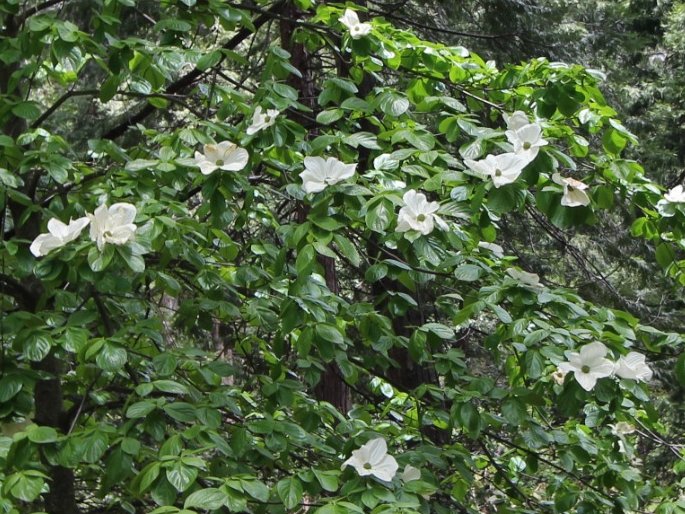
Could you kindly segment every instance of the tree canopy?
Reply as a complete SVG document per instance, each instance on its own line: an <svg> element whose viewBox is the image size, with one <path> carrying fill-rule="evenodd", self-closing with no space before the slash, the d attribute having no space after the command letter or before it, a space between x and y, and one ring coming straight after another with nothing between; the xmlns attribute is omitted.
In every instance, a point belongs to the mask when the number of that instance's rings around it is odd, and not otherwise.
<svg viewBox="0 0 685 514"><path fill-rule="evenodd" d="M683 446L675 434L662 373L685 387L682 321L672 324L630 299L585 250L629 262L613 242L629 238L643 271L680 302L685 281L685 197L681 175L667 181L642 169L636 132L610 103L622 94L599 69L557 60L551 55L517 60L527 37L518 25L505 61L482 57L465 43L440 42L444 20L422 21L441 12L439 6L376 2L168 0L157 2L127 0L0 2L0 201L2 205L0 259L0 513L317 513L683 513ZM681 48L683 6L676 2L669 12L667 44ZM482 1L478 13L496 29L503 12ZM669 85L675 96L682 69L674 67ZM649 103L649 112L667 116L662 104ZM545 2L563 20L566 10ZM666 159L671 177L678 160Z"/></svg>

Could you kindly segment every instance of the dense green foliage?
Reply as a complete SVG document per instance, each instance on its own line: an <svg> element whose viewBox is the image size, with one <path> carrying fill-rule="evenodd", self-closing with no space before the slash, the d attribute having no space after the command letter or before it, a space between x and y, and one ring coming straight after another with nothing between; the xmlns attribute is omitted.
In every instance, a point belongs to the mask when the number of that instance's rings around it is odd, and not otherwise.
<svg viewBox="0 0 685 514"><path fill-rule="evenodd" d="M670 289L685 285L685 203L650 179L630 152L637 140L602 94L603 72L540 57L510 64L486 60L463 46L441 44L394 26L392 16L367 18L362 5L280 0L241 5L216 0L59 2L24 5L8 0L0 2L3 36L0 40L0 182L2 190L0 418L0 511L8 513L183 512L447 513L608 512L685 513L680 481L683 454L660 415L658 384L607 375L585 388L572 372L560 377L557 368L596 340L605 344L612 362L633 351L674 364L676 378L685 382L681 335L599 295L573 289L575 277L561 266L538 281L518 270L539 271L530 255L500 255L496 244L527 231L521 220L533 219L552 234L580 234L601 248L603 234L590 228L620 218L620 236L631 235ZM514 180L500 186L467 163L518 150L507 120L516 110L542 131L543 140ZM382 437L401 470L388 482L345 463L358 447ZM355 172L302 183L315 156L356 164ZM584 181L589 205L565 206L569 190L554 174ZM410 213L408 191L422 192L439 206L438 212ZM372 24L346 26L340 19L350 5ZM678 49L680 4L672 6L670 45ZM669 453L658 469L646 444ZM53 219L90 225L58 232Z"/></svg>

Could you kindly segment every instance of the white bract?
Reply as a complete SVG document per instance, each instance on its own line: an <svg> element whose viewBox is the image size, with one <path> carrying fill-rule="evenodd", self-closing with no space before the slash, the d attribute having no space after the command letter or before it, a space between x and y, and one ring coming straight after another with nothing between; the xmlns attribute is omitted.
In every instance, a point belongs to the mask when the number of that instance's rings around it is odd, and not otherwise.
<svg viewBox="0 0 685 514"><path fill-rule="evenodd" d="M631 352L626 355L619 358L615 365L614 374L621 378L637 380L638 381L650 381L654 373L645 361L645 356L637 352Z"/></svg>
<svg viewBox="0 0 685 514"><path fill-rule="evenodd" d="M540 289L544 287L540 282L540 278L537 274L531 273L521 270L514 268L509 268L505 271L510 277L517 281L520 285L524 287L528 287L534 289Z"/></svg>
<svg viewBox="0 0 685 514"><path fill-rule="evenodd" d="M563 177L558 173L554 173L552 176L552 180L556 183L563 186L564 190L561 202L560 202L562 206L571 207L586 206L590 203L590 199L588 195L585 191L589 187L581 181L568 177Z"/></svg>
<svg viewBox="0 0 685 514"><path fill-rule="evenodd" d="M399 467L395 458L387 454L387 445L385 440L381 438L376 438L368 442L358 449L353 451L351 457L342 464L341 469L350 466L354 467L357 472L360 476L367 476L372 475L384 481L391 481L395 475Z"/></svg>
<svg viewBox="0 0 685 514"><path fill-rule="evenodd" d="M241 170L247 165L249 158L248 152L243 148L239 147L234 143L227 141L223 141L217 144L206 144L203 148L203 153L195 151L195 161L196 165L204 175L208 175L218 169L226 171L237 171Z"/></svg>
<svg viewBox="0 0 685 514"><path fill-rule="evenodd" d="M612 430L611 429L612 434L618 437L623 437L623 436L631 434L635 432L635 427L631 424L625 421L621 421L614 424L609 424Z"/></svg>
<svg viewBox="0 0 685 514"><path fill-rule="evenodd" d="M556 371L552 373L552 378L556 384L561 385L563 385L567 374L568 373L560 369L558 367Z"/></svg>
<svg viewBox="0 0 685 514"><path fill-rule="evenodd" d="M596 342L585 345L581 348L579 352L567 352L568 362L559 363L559 369L566 373L573 372L575 379L584 390L589 391L593 389L598 379L611 376L614 371L614 363L605 357L608 352L607 346L600 342Z"/></svg>
<svg viewBox="0 0 685 514"><path fill-rule="evenodd" d="M320 192L328 186L350 178L353 176L356 170L357 164L346 164L334 157L330 157L327 159L320 157L305 157L304 162L305 170L299 174L303 181L303 187L306 193Z"/></svg>
<svg viewBox="0 0 685 514"><path fill-rule="evenodd" d="M90 222L89 217L83 217L75 220L70 220L68 225L55 218L51 218L48 222L47 227L49 232L37 236L32 243L30 247L30 251L34 256L39 257L46 255L53 250L61 247L77 238L81 232Z"/></svg>
<svg viewBox="0 0 685 514"><path fill-rule="evenodd" d="M514 130L507 130L505 134L510 143L514 146L514 153L525 158L530 162L536 157L539 151L540 147L547 145L549 143L542 138L542 128L537 123L528 124Z"/></svg>
<svg viewBox="0 0 685 514"><path fill-rule="evenodd" d="M408 482L421 479L421 474L420 470L410 465L406 465L401 475L402 482Z"/></svg>
<svg viewBox="0 0 685 514"><path fill-rule="evenodd" d="M685 193L683 185L679 185L669 190L669 192L664 195L665 200L671 203L685 203Z"/></svg>
<svg viewBox="0 0 685 514"><path fill-rule="evenodd" d="M137 211L134 205L127 203L116 203L108 208L103 202L94 212L94 214L87 214L90 221L90 236L92 240L96 242L99 250L102 251L106 244L123 245L133 238L137 227L133 222L136 216Z"/></svg>
<svg viewBox="0 0 685 514"><path fill-rule="evenodd" d="M371 24L367 23L361 23L356 12L347 8L342 17L339 18L339 21L348 28L350 35L353 39L358 39L367 35L371 32L372 28Z"/></svg>
<svg viewBox="0 0 685 514"><path fill-rule="evenodd" d="M469 159L464 160L466 166L481 176L487 177L491 178L495 187L498 188L504 185L512 183L517 179L522 172L524 167L530 162L527 158L511 153L506 153L498 155L489 155L485 158L477 161Z"/></svg>
<svg viewBox="0 0 685 514"><path fill-rule="evenodd" d="M274 124L277 116L279 115L279 111L275 109L269 109L263 114L261 106L257 106L254 112L251 125L247 128L246 132L248 135L252 135Z"/></svg>
<svg viewBox="0 0 685 514"><path fill-rule="evenodd" d="M503 118L507 126L508 130L516 130L526 125L531 124L526 114L522 111L516 111L510 115L503 113Z"/></svg>
<svg viewBox="0 0 685 514"><path fill-rule="evenodd" d="M502 258L504 255L504 249L499 245L495 243L492 243L481 241L478 243L478 247L488 250L497 258Z"/></svg>
<svg viewBox="0 0 685 514"><path fill-rule="evenodd" d="M426 196L422 193L418 193L414 190L409 190L403 196L403 201L405 205L401 208L398 215L397 232L406 232L412 230L419 232L424 235L430 234L434 228L434 223L437 223L442 229L446 228L445 222L435 214L439 208L438 202L428 202Z"/></svg>

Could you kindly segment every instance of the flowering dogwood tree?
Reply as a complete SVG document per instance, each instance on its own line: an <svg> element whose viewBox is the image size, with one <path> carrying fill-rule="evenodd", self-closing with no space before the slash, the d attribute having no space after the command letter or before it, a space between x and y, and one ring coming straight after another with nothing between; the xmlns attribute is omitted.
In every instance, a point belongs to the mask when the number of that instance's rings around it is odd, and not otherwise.
<svg viewBox="0 0 685 514"><path fill-rule="evenodd" d="M88 3L88 13L66 1L0 2L3 36L0 41L2 246L0 250L2 317L0 375L0 512L95 513L313 512L319 514L376 513L683 512L680 484L644 473L638 448L642 437L666 442L652 398L652 361L680 352L681 336L656 330L627 312L588 302L564 284L564 276L540 276L502 248L501 227L525 209L551 225L578 232L618 204L627 206L635 219L631 233L654 245L656 258L676 284L684 284L685 213L679 195L647 180L640 165L621 156L626 144L636 142L601 95L599 72L543 59L515 65L497 65L466 49L423 40L354 4L281 0L248 3L184 0L156 3L108 0Z"/></svg>

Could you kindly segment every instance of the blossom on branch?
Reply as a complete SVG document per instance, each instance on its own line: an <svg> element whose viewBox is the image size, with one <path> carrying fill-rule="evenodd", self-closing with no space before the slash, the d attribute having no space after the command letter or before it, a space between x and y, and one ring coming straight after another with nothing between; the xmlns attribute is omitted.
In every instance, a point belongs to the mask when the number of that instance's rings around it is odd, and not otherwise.
<svg viewBox="0 0 685 514"><path fill-rule="evenodd" d="M410 465L406 465L401 475L401 478L404 483L416 480L420 480L421 476L420 470Z"/></svg>
<svg viewBox="0 0 685 514"><path fill-rule="evenodd" d="M203 148L203 153L195 151L195 161L196 165L204 175L208 175L218 169L226 171L237 171L241 170L247 165L249 158L248 152L243 148L239 147L234 143L227 141L223 141L217 144L206 144Z"/></svg>
<svg viewBox="0 0 685 514"><path fill-rule="evenodd" d="M137 227L133 222L137 213L136 207L128 203L116 203L108 208L103 202L94 212L94 214L87 214L90 221L90 236L92 240L96 242L98 248L101 252L107 243L118 245L123 245L133 238Z"/></svg>
<svg viewBox="0 0 685 514"><path fill-rule="evenodd" d="M428 202L426 196L422 193L418 193L414 190L409 190L403 196L404 206L399 210L396 232L406 232L412 230L419 232L424 235L430 234L434 228L434 222L438 224L442 229L446 228L444 221L435 214L439 208L439 202Z"/></svg>
<svg viewBox="0 0 685 514"><path fill-rule="evenodd" d="M39 257L47 255L51 251L61 247L72 241L78 237L83 229L90 223L89 217L82 217L75 220L70 220L68 225L55 218L51 218L48 222L47 227L49 232L37 236L32 243L30 247L30 251L34 256Z"/></svg>
<svg viewBox="0 0 685 514"><path fill-rule="evenodd" d="M341 469L350 466L354 467L357 472L360 476L367 476L372 475L381 480L389 482L393 479L399 467L395 458L387 454L387 446L386 441L382 438L377 438L371 440L358 449L353 451L351 457L342 464Z"/></svg>
<svg viewBox="0 0 685 514"><path fill-rule="evenodd" d="M361 23L356 12L350 9L346 9L342 17L339 18L339 21L348 28L350 35L353 39L358 39L367 35L371 32L372 28L371 23Z"/></svg>
<svg viewBox="0 0 685 514"><path fill-rule="evenodd" d="M586 206L590 203L590 199L587 193L584 191L588 189L588 186L582 182L569 177L563 177L558 173L554 173L552 176L552 180L556 183L563 186L564 190L563 196L560 205L568 207Z"/></svg>
<svg viewBox="0 0 685 514"><path fill-rule="evenodd" d="M268 109L264 114L261 106L257 106L254 112L251 125L247 128L246 132L248 135L252 135L264 129L269 127L275 123L276 117L281 113L275 109Z"/></svg>
<svg viewBox="0 0 685 514"><path fill-rule="evenodd" d="M665 193L664 197L667 202L674 203L685 203L685 191L682 185L678 185L671 189L666 193Z"/></svg>
<svg viewBox="0 0 685 514"><path fill-rule="evenodd" d="M539 124L534 123L525 125L514 130L507 130L505 134L510 143L514 146L514 153L525 158L530 162L535 159L539 151L540 147L544 146L548 144L546 140L542 138L542 129Z"/></svg>
<svg viewBox="0 0 685 514"><path fill-rule="evenodd" d="M346 164L334 157L330 157L327 159L320 157L305 157L304 162L305 170L299 174L303 181L303 187L306 193L311 193L320 192L328 186L350 178L353 176L356 170L357 164Z"/></svg>
<svg viewBox="0 0 685 514"><path fill-rule="evenodd" d="M629 352L627 355L620 357L616 363L614 372L616 376L625 379L631 379L639 381L650 381L654 373L646 363L646 358L644 355L637 352Z"/></svg>
<svg viewBox="0 0 685 514"><path fill-rule="evenodd" d="M516 111L509 115L503 112L502 116L507 126L508 130L515 130L519 129L524 126L530 124L530 122L526 114L522 111Z"/></svg>
<svg viewBox="0 0 685 514"><path fill-rule="evenodd" d="M584 390L589 391L593 389L598 379L611 376L614 371L614 363L605 357L608 352L607 346L600 342L596 342L585 345L581 348L579 352L567 352L568 362L562 362L558 367L562 372L567 373L572 372L575 379Z"/></svg>
<svg viewBox="0 0 685 514"><path fill-rule="evenodd" d="M512 183L517 179L522 172L524 167L530 162L527 158L511 153L506 153L498 155L489 155L485 158L477 161L469 159L464 160L466 166L481 176L487 177L491 178L495 187L498 188L504 185Z"/></svg>

